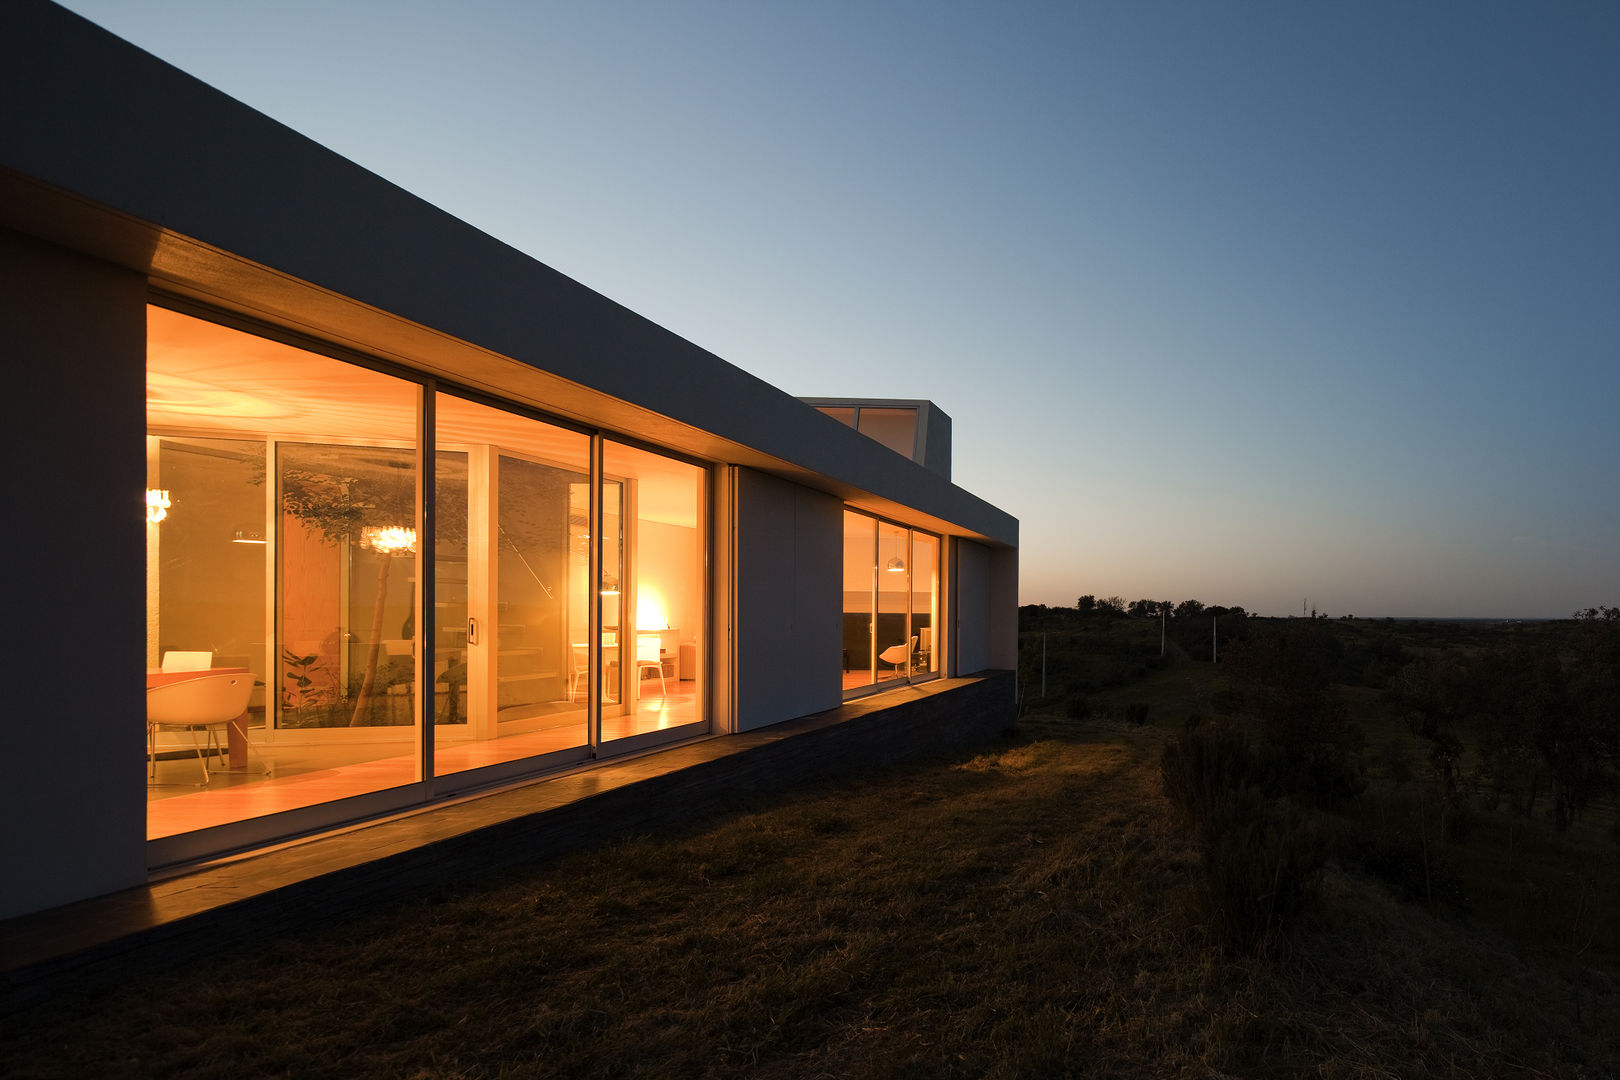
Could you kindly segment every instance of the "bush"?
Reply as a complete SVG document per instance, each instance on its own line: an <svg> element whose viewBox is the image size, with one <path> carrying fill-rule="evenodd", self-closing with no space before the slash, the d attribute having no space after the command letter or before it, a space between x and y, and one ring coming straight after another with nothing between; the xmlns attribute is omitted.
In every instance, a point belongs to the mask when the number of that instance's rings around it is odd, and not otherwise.
<svg viewBox="0 0 1620 1080"><path fill-rule="evenodd" d="M1074 694L1068 700L1066 706L1066 714L1070 719L1079 720L1085 720L1092 716L1094 709L1091 699L1084 694Z"/></svg>
<svg viewBox="0 0 1620 1080"><path fill-rule="evenodd" d="M1427 904L1441 903L1459 910L1466 905L1462 889L1448 858L1449 845L1444 842L1443 808L1428 804L1422 794L1401 793L1357 805L1343 821L1336 845L1338 858L1392 885L1404 899Z"/></svg>
<svg viewBox="0 0 1620 1080"><path fill-rule="evenodd" d="M1251 788L1230 794L1219 811L1225 825L1203 851L1204 874L1197 895L1213 940L1231 953L1259 952L1319 896L1326 848L1317 826L1286 802L1266 800Z"/></svg>
<svg viewBox="0 0 1620 1080"><path fill-rule="evenodd" d="M1145 725L1148 719L1150 706L1145 703L1131 703L1124 706L1124 718L1128 723L1138 726Z"/></svg>
<svg viewBox="0 0 1620 1080"><path fill-rule="evenodd" d="M1253 746L1242 732L1221 724L1206 724L1167 743L1161 755L1161 776L1164 793L1184 825L1203 837L1219 817L1228 792L1252 788L1268 801L1282 797L1285 766L1280 754L1270 748Z"/></svg>
<svg viewBox="0 0 1620 1080"><path fill-rule="evenodd" d="M1161 758L1161 775L1165 793L1183 823L1195 833L1201 850L1203 875L1193 891L1198 913L1214 942L1231 952L1253 952L1261 949L1318 895L1325 850L1320 830L1283 796L1286 763L1275 747L1251 745L1244 734L1222 725L1202 725L1165 745Z"/></svg>

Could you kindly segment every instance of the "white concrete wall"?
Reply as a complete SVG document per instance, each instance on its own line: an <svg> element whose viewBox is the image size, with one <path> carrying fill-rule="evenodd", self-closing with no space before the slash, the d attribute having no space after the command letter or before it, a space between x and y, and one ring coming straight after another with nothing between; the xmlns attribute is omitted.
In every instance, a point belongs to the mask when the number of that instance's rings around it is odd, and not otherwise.
<svg viewBox="0 0 1620 1080"><path fill-rule="evenodd" d="M736 730L744 731L839 706L841 699L842 504L839 499L753 470L739 469L736 500Z"/></svg>
<svg viewBox="0 0 1620 1080"><path fill-rule="evenodd" d="M990 638L988 621L990 609L989 549L972 541L957 539L952 541L951 620L955 644L952 675L968 675L991 667Z"/></svg>
<svg viewBox="0 0 1620 1080"><path fill-rule="evenodd" d="M1016 670L1018 665L1018 548L989 548L989 579L986 630L988 637L988 666L1001 669Z"/></svg>
<svg viewBox="0 0 1620 1080"><path fill-rule="evenodd" d="M0 339L8 404L0 431L8 468L7 573L4 659L9 675L0 732L0 917L7 917L134 885L145 878L144 699L144 431L145 281L140 276L0 231Z"/></svg>

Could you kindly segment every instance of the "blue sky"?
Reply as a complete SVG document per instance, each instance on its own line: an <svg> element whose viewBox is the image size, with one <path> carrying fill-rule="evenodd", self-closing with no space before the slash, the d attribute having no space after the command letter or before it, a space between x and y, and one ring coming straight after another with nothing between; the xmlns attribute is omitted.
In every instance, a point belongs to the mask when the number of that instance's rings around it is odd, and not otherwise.
<svg viewBox="0 0 1620 1080"><path fill-rule="evenodd" d="M1620 11L1614 3L623 3L70 0L68 7L756 375L800 395L931 397L954 418L955 480L1021 518L1022 601L1071 604L1080 593L1228 603L1275 615L1298 610L1303 597L1330 614L1555 616L1620 600Z"/></svg>

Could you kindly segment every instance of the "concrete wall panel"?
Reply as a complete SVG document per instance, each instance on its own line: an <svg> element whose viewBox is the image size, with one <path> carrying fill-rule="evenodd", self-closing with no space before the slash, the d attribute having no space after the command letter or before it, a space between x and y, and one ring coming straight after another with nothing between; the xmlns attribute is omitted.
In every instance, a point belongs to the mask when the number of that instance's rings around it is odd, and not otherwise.
<svg viewBox="0 0 1620 1080"><path fill-rule="evenodd" d="M953 580L954 616L952 624L956 642L956 666L952 674L966 675L993 667L989 621L991 607L990 568L990 549L971 541L956 539L953 543Z"/></svg>
<svg viewBox="0 0 1620 1080"><path fill-rule="evenodd" d="M737 509L736 655L737 731L744 731L838 706L841 700L840 665L842 554L842 503L837 499L762 473L742 468L738 474Z"/></svg>
<svg viewBox="0 0 1620 1080"><path fill-rule="evenodd" d="M144 699L144 451L145 281L139 276L0 230L0 327L8 407L2 430L9 489L6 661L12 676L1 720L4 747L0 768L0 917L6 917L137 884L145 878Z"/></svg>

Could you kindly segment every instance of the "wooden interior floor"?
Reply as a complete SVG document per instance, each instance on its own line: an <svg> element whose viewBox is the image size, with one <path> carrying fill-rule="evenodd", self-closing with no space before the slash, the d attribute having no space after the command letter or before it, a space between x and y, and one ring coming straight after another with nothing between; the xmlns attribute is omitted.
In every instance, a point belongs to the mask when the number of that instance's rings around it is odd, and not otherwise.
<svg viewBox="0 0 1620 1080"><path fill-rule="evenodd" d="M848 690L873 685L872 676L870 670L846 671L842 678L842 688ZM877 683L881 684L896 681L897 677L892 670L885 669L878 674Z"/></svg>
<svg viewBox="0 0 1620 1080"><path fill-rule="evenodd" d="M212 758L208 786L200 786L203 772L195 754L158 761L156 778L148 781L147 839L154 839L409 784L417 781L417 759L408 728L398 738L362 743L312 745L268 745L255 740L249 766L239 771L221 767L221 758ZM543 728L484 741L457 737L454 725L436 725L435 775L443 775L541 755L585 745L587 737L583 713L564 713ZM680 683L681 691L643 696L635 713L602 720L602 741L607 751L614 740L693 723L699 719L697 694L693 683Z"/></svg>

